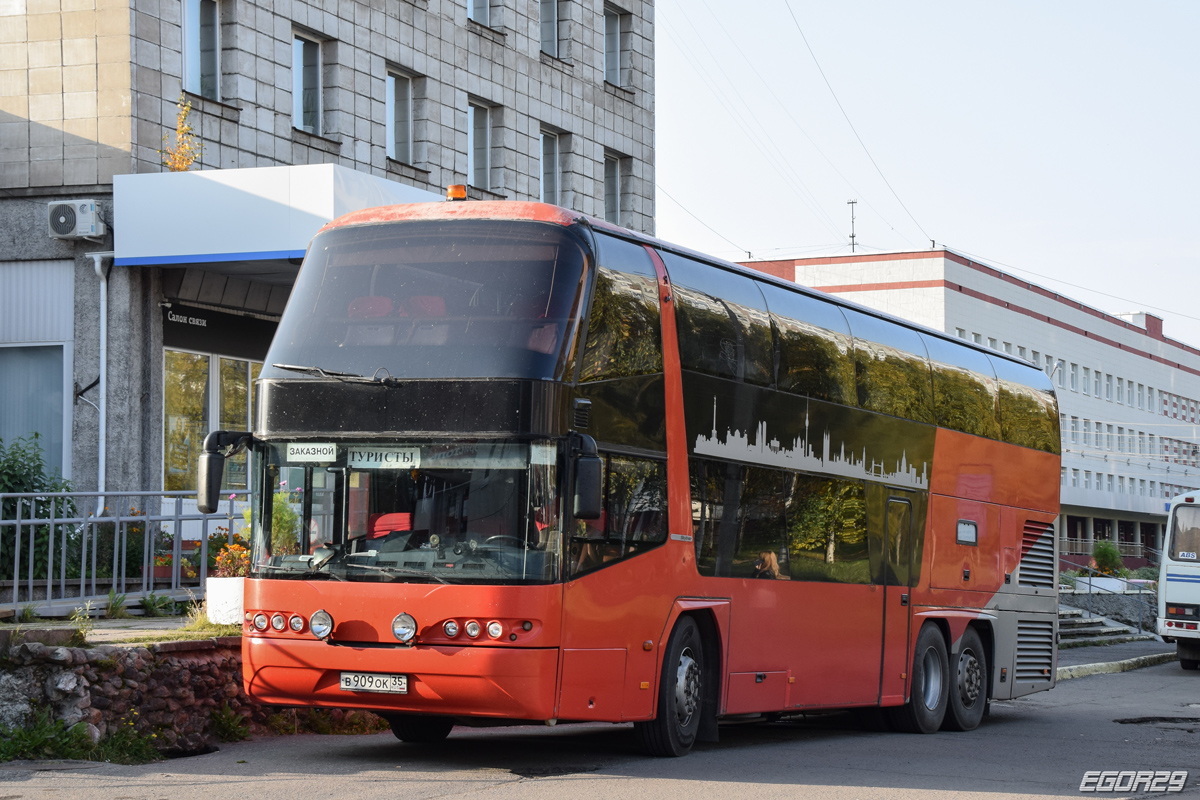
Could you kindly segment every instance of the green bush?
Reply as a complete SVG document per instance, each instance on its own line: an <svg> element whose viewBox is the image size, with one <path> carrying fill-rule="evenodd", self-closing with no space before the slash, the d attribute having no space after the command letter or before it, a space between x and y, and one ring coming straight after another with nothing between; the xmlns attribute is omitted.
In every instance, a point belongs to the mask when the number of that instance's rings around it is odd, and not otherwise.
<svg viewBox="0 0 1200 800"><path fill-rule="evenodd" d="M48 469L37 433L28 438L17 438L6 444L0 439L0 493L52 493L70 491L70 484ZM13 576L15 566L18 574L26 577L32 557L34 579L46 579L49 566L49 547L50 525L39 525L33 529L33 545L31 549L28 528L22 528L20 564L14 564L16 554L14 529L6 528L0 538L0 575ZM33 503L15 498L6 498L0 508L0 518L7 520L16 519L19 511L22 519L49 519L52 514L57 518L75 516L75 508L69 500L62 499ZM56 526L56 543L64 534L64 527Z"/></svg>
<svg viewBox="0 0 1200 800"><path fill-rule="evenodd" d="M1093 566L1101 574L1117 577L1121 575L1125 568L1121 554L1116 544L1108 541L1097 541L1094 545L1092 555Z"/></svg>
<svg viewBox="0 0 1200 800"><path fill-rule="evenodd" d="M110 732L94 745L87 734L86 723L80 723L69 728L60 720L52 720L49 711L43 709L24 725L0 733L0 762L22 759L32 760L49 759L78 759L128 764L140 764L163 759L153 743L154 736L147 737L137 733L131 720L111 727Z"/></svg>

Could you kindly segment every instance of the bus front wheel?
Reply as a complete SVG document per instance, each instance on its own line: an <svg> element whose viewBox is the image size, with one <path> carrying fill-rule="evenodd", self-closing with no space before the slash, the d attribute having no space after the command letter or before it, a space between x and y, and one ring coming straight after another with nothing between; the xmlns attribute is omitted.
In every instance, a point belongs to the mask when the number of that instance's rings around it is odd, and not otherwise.
<svg viewBox="0 0 1200 800"><path fill-rule="evenodd" d="M454 726L453 720L445 717L410 715L390 715L387 719L396 738L407 743L435 743L444 740L449 734Z"/></svg>
<svg viewBox="0 0 1200 800"><path fill-rule="evenodd" d="M936 624L926 623L918 635L912 669L912 679L909 702L902 706L888 709L888 718L897 730L914 733L933 733L939 730L945 717L950 688L949 671L946 644Z"/></svg>
<svg viewBox="0 0 1200 800"><path fill-rule="evenodd" d="M669 638L663 663L655 720L636 723L635 728L643 749L649 754L664 757L676 757L685 755L691 750L699 730L703 701L703 646L698 626L691 617L681 617Z"/></svg>

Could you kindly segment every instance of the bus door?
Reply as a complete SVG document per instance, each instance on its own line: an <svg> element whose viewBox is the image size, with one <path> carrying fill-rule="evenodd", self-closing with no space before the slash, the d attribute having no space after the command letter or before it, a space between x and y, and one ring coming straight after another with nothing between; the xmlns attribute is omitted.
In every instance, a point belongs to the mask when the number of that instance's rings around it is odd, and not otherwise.
<svg viewBox="0 0 1200 800"><path fill-rule="evenodd" d="M880 700L882 705L895 705L903 702L911 665L908 654L910 638L912 565L916 539L913 529L913 503L909 493L889 489L884 518L884 614Z"/></svg>

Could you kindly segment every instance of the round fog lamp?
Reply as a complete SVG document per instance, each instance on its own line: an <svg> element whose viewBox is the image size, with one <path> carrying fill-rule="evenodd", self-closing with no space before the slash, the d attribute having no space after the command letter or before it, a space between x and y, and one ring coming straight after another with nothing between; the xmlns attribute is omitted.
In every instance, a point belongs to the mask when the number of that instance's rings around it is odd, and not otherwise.
<svg viewBox="0 0 1200 800"><path fill-rule="evenodd" d="M266 629L268 626L268 619L265 614L259 613L253 619L253 624L256 629L261 631Z"/></svg>
<svg viewBox="0 0 1200 800"><path fill-rule="evenodd" d="M312 633L320 639L327 639L332 632L334 625L331 615L323 609L314 613L309 620L309 626Z"/></svg>
<svg viewBox="0 0 1200 800"><path fill-rule="evenodd" d="M478 637L481 631L481 627L478 622L473 620L467 622L465 626L465 631L468 637L473 638Z"/></svg>
<svg viewBox="0 0 1200 800"><path fill-rule="evenodd" d="M443 627L445 635L450 638L453 638L457 636L459 632L459 626L457 622L453 620L449 620L445 622Z"/></svg>
<svg viewBox="0 0 1200 800"><path fill-rule="evenodd" d="M294 615L289 619L289 624L292 631L299 632L304 628L304 621L302 617Z"/></svg>
<svg viewBox="0 0 1200 800"><path fill-rule="evenodd" d="M276 631L283 631L286 625L285 618L280 614L274 614L271 619L271 627Z"/></svg>
<svg viewBox="0 0 1200 800"><path fill-rule="evenodd" d="M503 633L503 628L500 622L496 621L490 621L487 626L487 632L490 637L497 640Z"/></svg>
<svg viewBox="0 0 1200 800"><path fill-rule="evenodd" d="M417 632L417 624L414 618L408 613L401 613L394 618L392 622L392 630L393 634L397 640L404 644L408 644L412 643Z"/></svg>

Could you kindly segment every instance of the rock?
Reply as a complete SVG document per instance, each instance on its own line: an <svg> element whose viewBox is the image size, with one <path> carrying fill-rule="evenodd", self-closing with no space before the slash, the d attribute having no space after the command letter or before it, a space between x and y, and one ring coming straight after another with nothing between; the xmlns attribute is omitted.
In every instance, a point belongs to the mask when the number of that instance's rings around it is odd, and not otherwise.
<svg viewBox="0 0 1200 800"><path fill-rule="evenodd" d="M64 647L56 647L48 651L45 656L46 660L55 663L66 665L72 664L73 660L70 648Z"/></svg>
<svg viewBox="0 0 1200 800"><path fill-rule="evenodd" d="M111 708L112 704L111 700L106 697L99 695L92 695L91 699L91 703L94 708L105 710Z"/></svg>
<svg viewBox="0 0 1200 800"><path fill-rule="evenodd" d="M96 725L89 721L86 725L87 736L93 745L98 744L101 738L101 734L100 730Z"/></svg>

